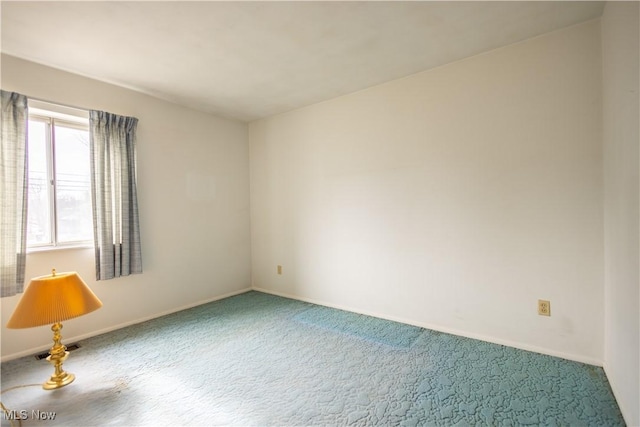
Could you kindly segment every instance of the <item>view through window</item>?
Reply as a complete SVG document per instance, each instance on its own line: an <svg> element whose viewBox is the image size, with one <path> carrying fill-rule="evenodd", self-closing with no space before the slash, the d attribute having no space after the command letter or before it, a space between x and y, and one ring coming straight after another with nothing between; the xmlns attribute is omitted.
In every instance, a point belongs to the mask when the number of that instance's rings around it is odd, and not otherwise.
<svg viewBox="0 0 640 427"><path fill-rule="evenodd" d="M28 213L27 242L29 247L63 246L89 244L93 241L92 214L90 186L90 163L88 118L79 114L71 115L30 106L28 133Z"/></svg>

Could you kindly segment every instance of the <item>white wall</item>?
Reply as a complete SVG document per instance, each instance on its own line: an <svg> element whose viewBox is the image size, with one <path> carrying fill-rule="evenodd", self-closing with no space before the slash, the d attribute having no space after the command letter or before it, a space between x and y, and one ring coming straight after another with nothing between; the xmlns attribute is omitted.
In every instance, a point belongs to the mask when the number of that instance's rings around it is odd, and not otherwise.
<svg viewBox="0 0 640 427"><path fill-rule="evenodd" d="M599 21L592 21L330 101L251 123L249 129L251 172L252 273L253 287L276 293L601 365L603 359L603 246L601 112L601 61ZM552 317L537 316L537 299L551 300ZM283 265L283 275L276 275L277 264Z"/></svg>
<svg viewBox="0 0 640 427"><path fill-rule="evenodd" d="M605 210L605 321L604 366L620 407L629 425L640 425L640 334L639 225L640 212L639 207L639 115L639 82L640 76L639 59L640 43L639 16L640 10L637 2L608 2L605 7L602 20L603 77L603 119Z"/></svg>
<svg viewBox="0 0 640 427"><path fill-rule="evenodd" d="M2 56L2 88L45 100L138 117L138 187L144 274L107 281L95 282L93 249L80 249L28 254L26 277L48 274L54 266L59 271L77 270L104 303L104 308L81 318L64 322L63 337L68 344L75 337L87 335L203 302L250 287L249 183L247 125L198 112L128 90L7 56ZM4 327L18 300L19 296L1 299L2 317L2 357L6 359L51 346L51 332L47 327L18 330L11 330Z"/></svg>

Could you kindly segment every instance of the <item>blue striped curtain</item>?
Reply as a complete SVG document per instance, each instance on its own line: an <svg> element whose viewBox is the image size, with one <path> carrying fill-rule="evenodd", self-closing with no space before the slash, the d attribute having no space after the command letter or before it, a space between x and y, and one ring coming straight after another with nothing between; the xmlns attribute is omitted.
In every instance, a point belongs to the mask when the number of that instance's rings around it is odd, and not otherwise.
<svg viewBox="0 0 640 427"><path fill-rule="evenodd" d="M93 216L97 280L105 280L142 272L142 263L137 194L136 153L136 131L138 119L99 111L90 111L91 160Z"/></svg>
<svg viewBox="0 0 640 427"><path fill-rule="evenodd" d="M12 296L23 291L25 277L27 228L27 187L28 183L27 152L27 121L28 117L27 98L23 95L1 90L1 96L0 177L0 297Z"/></svg>

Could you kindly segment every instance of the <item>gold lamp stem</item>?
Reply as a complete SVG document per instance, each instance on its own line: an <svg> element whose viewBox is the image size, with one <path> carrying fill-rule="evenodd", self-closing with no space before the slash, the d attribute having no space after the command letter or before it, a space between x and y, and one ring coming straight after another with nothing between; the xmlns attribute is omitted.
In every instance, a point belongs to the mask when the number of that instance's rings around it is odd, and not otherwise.
<svg viewBox="0 0 640 427"><path fill-rule="evenodd" d="M65 372L62 368L63 362L67 359L69 352L66 351L66 347L61 342L61 336L60 331L62 328L62 324L58 322L53 325L51 329L53 332L53 346L50 350L50 355L45 359L54 365L54 375L52 375L48 381L43 384L43 389L50 390L59 388L69 384L74 381L76 375Z"/></svg>

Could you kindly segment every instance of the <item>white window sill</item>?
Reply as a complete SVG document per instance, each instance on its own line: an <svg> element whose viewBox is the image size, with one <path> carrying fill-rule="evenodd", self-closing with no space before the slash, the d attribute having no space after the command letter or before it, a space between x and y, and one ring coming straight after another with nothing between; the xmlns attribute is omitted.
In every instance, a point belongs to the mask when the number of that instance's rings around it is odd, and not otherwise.
<svg viewBox="0 0 640 427"><path fill-rule="evenodd" d="M94 249L94 245L95 244L90 243L79 244L74 245L52 246L46 246L27 248L27 255L35 253L49 252L54 251L72 250L83 249Z"/></svg>

